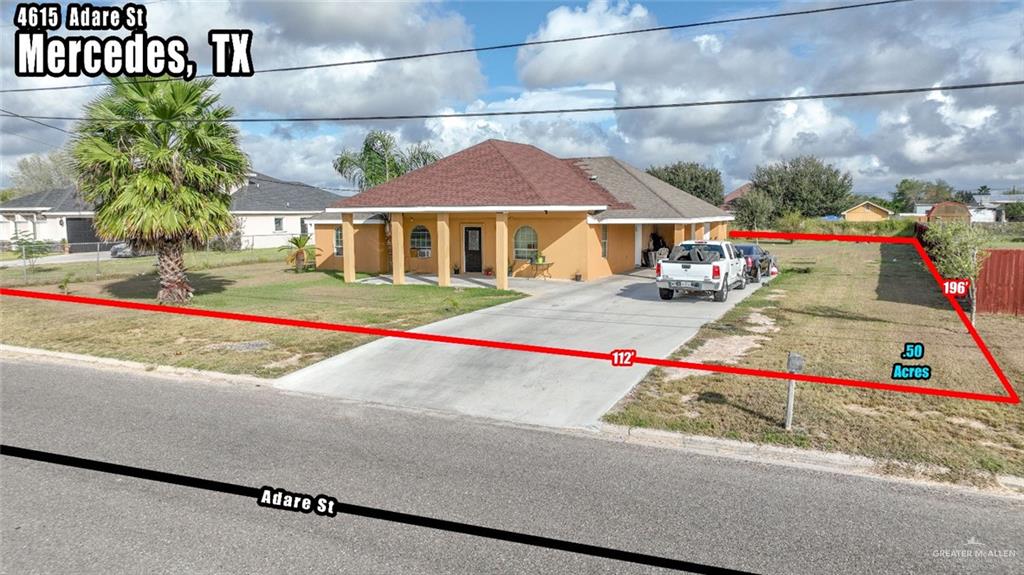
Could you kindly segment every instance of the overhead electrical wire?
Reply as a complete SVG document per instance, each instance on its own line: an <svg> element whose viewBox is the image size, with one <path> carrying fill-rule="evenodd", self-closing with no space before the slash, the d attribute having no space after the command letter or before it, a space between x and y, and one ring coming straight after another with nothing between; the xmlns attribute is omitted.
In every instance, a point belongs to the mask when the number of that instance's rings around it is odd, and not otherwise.
<svg viewBox="0 0 1024 575"><path fill-rule="evenodd" d="M8 117L13 117L23 119L70 135L71 132L62 128L49 124L45 123L33 118L19 114L0 108L0 113L4 114Z"/></svg>
<svg viewBox="0 0 1024 575"><path fill-rule="evenodd" d="M1024 85L1024 80L880 90L801 95L667 103L528 110L467 112L362 116L287 117L250 117L210 120L185 118L177 121L247 123L355 122L469 118L539 115L669 109L729 105L752 104L879 96L948 91L969 90ZM42 120L59 121L87 121L84 117L64 116L21 115L0 110L9 115L38 123ZM125 119L108 119L107 122L138 122L157 123L165 121L153 118L129 118Z"/></svg>
<svg viewBox="0 0 1024 575"><path fill-rule="evenodd" d="M745 16L647 28L543 40L538 40L459 49L339 62L271 68L255 70L253 74L288 72L400 61L525 47L582 41L622 36L734 23L833 12L884 5L912 2L914 0L880 0L871 2L751 16ZM0 93L16 93L64 90L110 86L110 82L104 83L82 84L44 87L0 89ZM142 83L165 82L170 80L165 77L138 81ZM195 78L212 78L214 74L201 74Z"/></svg>

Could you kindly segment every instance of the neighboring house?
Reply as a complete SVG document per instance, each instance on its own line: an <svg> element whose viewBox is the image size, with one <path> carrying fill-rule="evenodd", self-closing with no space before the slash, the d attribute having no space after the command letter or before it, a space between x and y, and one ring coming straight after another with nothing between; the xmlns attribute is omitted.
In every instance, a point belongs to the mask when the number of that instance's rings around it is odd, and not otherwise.
<svg viewBox="0 0 1024 575"><path fill-rule="evenodd" d="M102 244L95 234L92 224L93 214L93 207L79 198L74 187L68 187L24 195L0 204L0 243L11 242L19 232L29 238L38 240L70 243L69 250L73 252L95 251L99 242L102 250L110 244Z"/></svg>
<svg viewBox="0 0 1024 575"><path fill-rule="evenodd" d="M969 206L970 218L971 222L991 223L998 222L1003 220L1003 208Z"/></svg>
<svg viewBox="0 0 1024 575"><path fill-rule="evenodd" d="M971 222L971 215L967 206L961 203L952 201L947 201L934 204L926 215L926 220L929 222L952 221Z"/></svg>
<svg viewBox="0 0 1024 575"><path fill-rule="evenodd" d="M257 173L250 173L247 183L232 192L231 210L240 223L243 246L259 248L282 246L290 236L313 232L305 222L339 199L338 195L299 182L288 182ZM98 240L92 225L93 206L79 198L74 187L42 192L19 197L0 204L0 242L10 241L17 232L28 231L34 239L57 242L66 241L71 245L71 251L93 251Z"/></svg>
<svg viewBox="0 0 1024 575"><path fill-rule="evenodd" d="M886 220L892 217L895 213L886 208L870 201L865 201L841 212L842 219L849 221L879 221Z"/></svg>
<svg viewBox="0 0 1024 575"><path fill-rule="evenodd" d="M257 173L251 173L247 183L232 193L231 212L239 219L243 247L267 248L284 245L289 237L304 234L311 234L312 230L308 225L308 220L338 200L339 196L321 189L298 182L288 182Z"/></svg>
<svg viewBox="0 0 1024 575"><path fill-rule="evenodd" d="M927 214L935 204L933 203L914 203L911 205L912 209L912 213L922 216L926 216Z"/></svg>
<svg viewBox="0 0 1024 575"><path fill-rule="evenodd" d="M403 284L405 272L437 274L439 285L449 285L454 267L465 273L493 272L498 288L506 288L508 276L594 279L631 270L641 264L641 254L653 232L672 244L687 239L726 239L730 214L612 157L560 159L530 145L489 139L422 168L338 202L314 220L318 247L334 246L317 256L318 269L343 269L346 281L354 281L356 272L378 273L393 270L393 282Z"/></svg>
<svg viewBox="0 0 1024 575"><path fill-rule="evenodd" d="M974 194L973 199L973 203L970 207L972 218L972 222L1000 222L1005 221L1005 209L1007 205L1019 202L1024 202L1024 194L1002 194L992 193L990 194Z"/></svg>
<svg viewBox="0 0 1024 575"><path fill-rule="evenodd" d="M735 211L735 202L748 193L753 190L754 187L752 182L748 182L735 189L724 197L722 209L731 213L731 212Z"/></svg>

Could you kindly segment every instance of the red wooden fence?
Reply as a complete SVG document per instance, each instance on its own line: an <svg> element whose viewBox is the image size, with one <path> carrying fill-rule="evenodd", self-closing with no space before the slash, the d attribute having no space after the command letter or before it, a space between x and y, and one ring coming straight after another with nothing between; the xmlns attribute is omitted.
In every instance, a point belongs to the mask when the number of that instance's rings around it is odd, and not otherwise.
<svg viewBox="0 0 1024 575"><path fill-rule="evenodd" d="M982 272L977 283L978 312L1005 313L1024 316L1024 249L1006 249L1004 250L990 250L990 254L983 264Z"/></svg>

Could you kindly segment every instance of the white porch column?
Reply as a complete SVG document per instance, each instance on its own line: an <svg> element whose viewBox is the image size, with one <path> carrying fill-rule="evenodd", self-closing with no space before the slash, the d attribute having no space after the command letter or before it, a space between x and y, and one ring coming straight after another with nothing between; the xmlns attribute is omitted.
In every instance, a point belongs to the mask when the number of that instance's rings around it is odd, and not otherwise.
<svg viewBox="0 0 1024 575"><path fill-rule="evenodd" d="M696 240L700 239L696 237L696 224L691 223L690 226L690 230L689 239L692 240Z"/></svg>
<svg viewBox="0 0 1024 575"><path fill-rule="evenodd" d="M642 253L643 245L642 224L634 224L635 262L635 267L639 268L642 267Z"/></svg>

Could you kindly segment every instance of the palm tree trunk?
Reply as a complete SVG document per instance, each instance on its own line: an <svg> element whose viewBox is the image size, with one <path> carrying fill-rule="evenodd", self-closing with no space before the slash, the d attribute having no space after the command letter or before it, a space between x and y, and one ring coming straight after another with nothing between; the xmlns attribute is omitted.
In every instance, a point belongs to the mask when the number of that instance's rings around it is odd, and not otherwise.
<svg viewBox="0 0 1024 575"><path fill-rule="evenodd" d="M160 281L160 288L157 297L160 302L169 303L184 303L190 300L193 293L193 289L188 282L183 254L184 244L180 241L161 242L157 247L157 264Z"/></svg>

